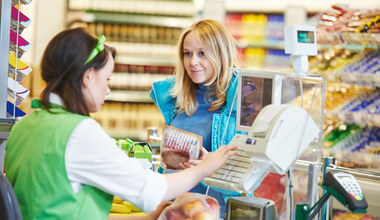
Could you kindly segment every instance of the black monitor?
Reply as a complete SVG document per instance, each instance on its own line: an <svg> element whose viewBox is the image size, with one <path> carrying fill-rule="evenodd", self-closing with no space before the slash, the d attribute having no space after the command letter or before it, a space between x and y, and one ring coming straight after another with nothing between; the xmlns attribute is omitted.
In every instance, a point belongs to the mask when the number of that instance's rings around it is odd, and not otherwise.
<svg viewBox="0 0 380 220"><path fill-rule="evenodd" d="M248 70L240 70L239 73L238 99L237 108L237 131L249 132L253 122L262 108L270 104L281 104L281 88L282 82L281 77L277 73L269 72L258 71Z"/></svg>

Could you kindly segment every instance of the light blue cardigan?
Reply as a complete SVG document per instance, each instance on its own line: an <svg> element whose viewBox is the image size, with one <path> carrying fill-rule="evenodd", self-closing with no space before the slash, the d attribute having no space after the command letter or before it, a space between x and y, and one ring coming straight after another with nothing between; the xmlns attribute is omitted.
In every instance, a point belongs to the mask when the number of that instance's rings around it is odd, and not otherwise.
<svg viewBox="0 0 380 220"><path fill-rule="evenodd" d="M227 90L226 103L222 107L220 113L214 113L213 116L212 126L211 145L211 151L215 151L217 149L221 146L229 144L231 140L232 140L236 133L243 133L236 131L236 118L237 100L238 78L238 73L234 71L234 74L230 82L229 86ZM176 115L176 110L175 106L176 100L170 94L173 87L175 83L175 76L158 82L154 82L152 88L150 92L150 96L158 107L164 117L166 125L170 125L174 119ZM222 193L225 201L230 197L235 196L241 196L241 194L236 192L215 187L210 187L213 189ZM247 195L252 196L253 194Z"/></svg>
<svg viewBox="0 0 380 220"><path fill-rule="evenodd" d="M226 145L232 140L236 133L236 121L237 97L238 77L235 71L227 90L226 103L222 107L220 113L214 113L213 116L212 126L211 145L211 151L214 151L220 147L218 146ZM175 82L175 76L158 82L154 82L152 88L150 92L150 96L158 107L164 117L166 125L170 125L174 119L176 115L176 110L175 106L176 100L170 94Z"/></svg>

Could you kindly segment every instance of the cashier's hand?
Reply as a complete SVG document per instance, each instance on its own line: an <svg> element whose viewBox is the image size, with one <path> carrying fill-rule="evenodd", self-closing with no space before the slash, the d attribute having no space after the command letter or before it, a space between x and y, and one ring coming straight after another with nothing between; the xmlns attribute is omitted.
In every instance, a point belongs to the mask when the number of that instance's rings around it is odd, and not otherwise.
<svg viewBox="0 0 380 220"><path fill-rule="evenodd" d="M203 159L204 158L205 158L208 153L208 152L203 146L201 150L201 155L199 159L200 160L191 159L187 162L181 163L179 163L179 166L182 168L180 169L185 169L195 166L200 163Z"/></svg>

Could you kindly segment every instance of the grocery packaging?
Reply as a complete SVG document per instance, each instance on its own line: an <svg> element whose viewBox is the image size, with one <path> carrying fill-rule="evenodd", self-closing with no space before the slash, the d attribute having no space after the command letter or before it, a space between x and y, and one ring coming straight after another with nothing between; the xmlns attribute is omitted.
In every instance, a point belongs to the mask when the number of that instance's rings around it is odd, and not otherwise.
<svg viewBox="0 0 380 220"><path fill-rule="evenodd" d="M186 193L176 198L174 202L163 211L157 220L219 220L220 214L220 208L218 203L216 199L207 195L196 193Z"/></svg>
<svg viewBox="0 0 380 220"><path fill-rule="evenodd" d="M188 161L190 159L199 159L201 154L202 140L202 136L179 129L168 125L164 125L162 139L160 147L161 157L161 166L166 169L176 170L180 169L179 163L183 163Z"/></svg>

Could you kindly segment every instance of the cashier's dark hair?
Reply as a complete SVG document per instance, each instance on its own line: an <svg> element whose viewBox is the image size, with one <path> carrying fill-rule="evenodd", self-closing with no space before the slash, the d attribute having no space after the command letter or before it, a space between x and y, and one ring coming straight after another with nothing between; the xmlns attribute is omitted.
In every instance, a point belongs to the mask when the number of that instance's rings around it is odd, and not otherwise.
<svg viewBox="0 0 380 220"><path fill-rule="evenodd" d="M65 106L65 109L71 112L88 116L90 112L86 105L82 89L82 83L83 75L89 68L100 69L105 66L109 55L112 55L115 59L115 49L104 44L104 50L98 53L89 63L85 64L85 62L88 58L98 42L97 38L89 33L84 28L74 28L65 30L56 35L49 43L46 48L41 63L41 71L42 79L46 82L46 86L41 95L41 103L43 107L49 110L53 107L49 103L49 94L54 93L60 96Z"/></svg>

